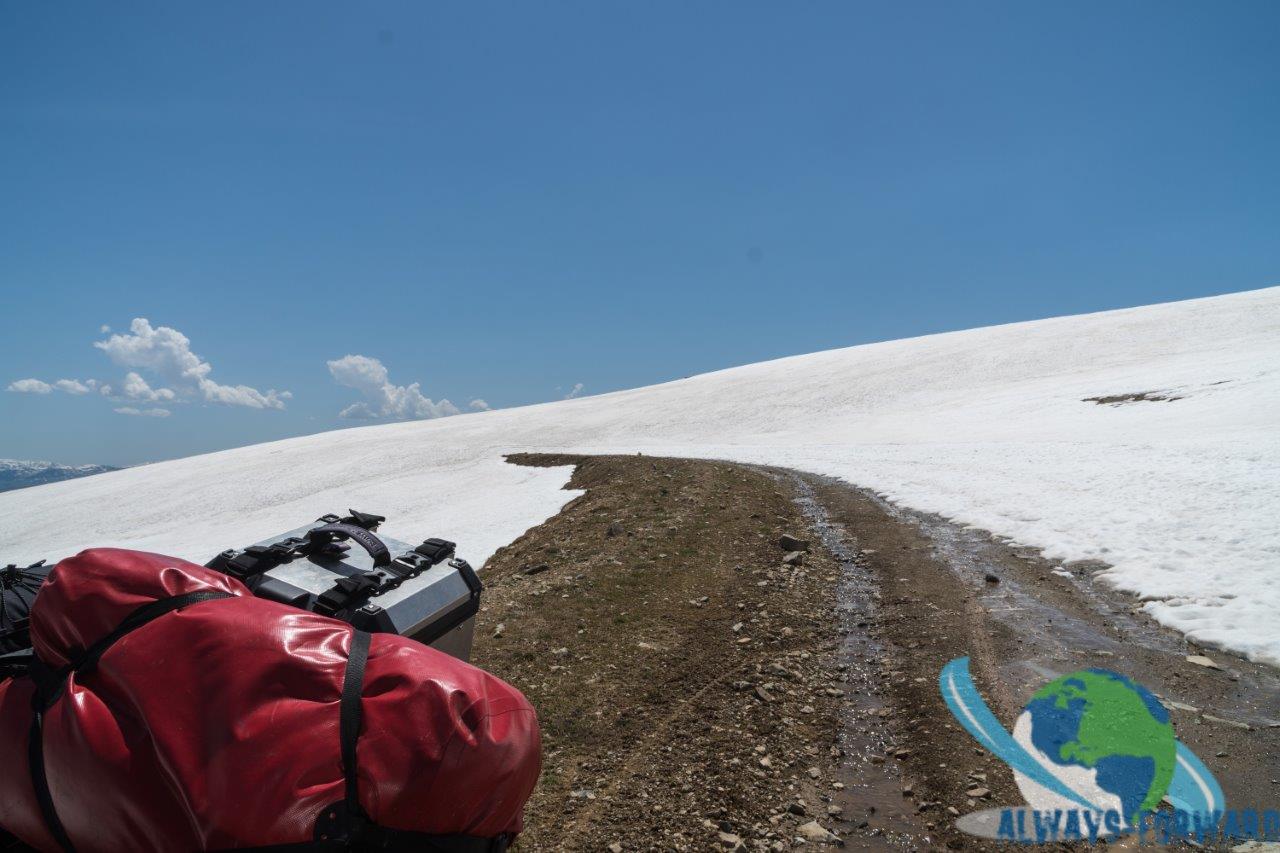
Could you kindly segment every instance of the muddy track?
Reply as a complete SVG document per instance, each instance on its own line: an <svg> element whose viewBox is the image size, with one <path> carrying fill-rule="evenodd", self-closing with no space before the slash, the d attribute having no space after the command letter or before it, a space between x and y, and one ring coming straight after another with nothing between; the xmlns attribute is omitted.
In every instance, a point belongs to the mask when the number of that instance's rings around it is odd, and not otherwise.
<svg viewBox="0 0 1280 853"><path fill-rule="evenodd" d="M1177 733L1219 776L1231 807L1270 806L1279 798L1280 681L1275 671L1211 651L1222 671L1187 664L1185 655L1199 651L1144 617L1130 599L1092 581L1093 565L1058 566L985 534L895 507L868 493L822 477L722 463L635 457L538 456L513 457L520 464L577 464L571 487L587 490L558 515L497 553L484 568L488 589L478 628L475 661L523 689L538 708L545 735L543 776L530 808L520 850L621 850L792 849L818 824L854 849L988 849L992 846L953 829L957 814L1021 801L1010 773L954 724L937 691L937 673L948 660L968 655L979 688L1000 720L1010 727L1030 694L1048 679L1096 665L1131 675L1170 703ZM800 565L782 565L781 533L795 533L814 543Z"/></svg>
<svg viewBox="0 0 1280 853"><path fill-rule="evenodd" d="M873 575L879 595L878 636L885 649L884 672L900 730L908 734L913 752L905 762L915 799L960 811L1021 802L1009 769L988 757L952 722L935 686L940 668L954 657L969 656L977 684L1000 721L1010 728L1030 694L1049 680L1082 668L1100 667L1126 674L1155 692L1169 708L1178 737L1205 761L1223 786L1229 808L1274 808L1280 796L1280 672L1218 652L1205 652L1145 616L1135 600L1092 579L1100 564L1061 565L1045 560L1038 553L940 519L891 505L872 493L816 476L791 474L811 489L825 519L839 531L844 549L856 550L858 563ZM981 843L943 830L949 846L979 849ZM1223 668L1210 669L1187 662L1187 655L1204 653ZM964 796L973 787L986 788L990 795L977 799Z"/></svg>

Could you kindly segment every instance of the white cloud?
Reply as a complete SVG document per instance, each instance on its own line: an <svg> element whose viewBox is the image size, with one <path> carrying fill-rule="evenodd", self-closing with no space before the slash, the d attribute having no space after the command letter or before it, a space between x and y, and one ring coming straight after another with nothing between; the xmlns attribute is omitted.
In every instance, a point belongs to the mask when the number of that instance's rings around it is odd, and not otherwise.
<svg viewBox="0 0 1280 853"><path fill-rule="evenodd" d="M14 381L8 386L7 390L12 392L23 393L48 394L55 390L74 395L81 395L90 393L98 388L98 381L91 379L83 381L75 379L59 379L51 384L37 379L32 378Z"/></svg>
<svg viewBox="0 0 1280 853"><path fill-rule="evenodd" d="M183 393L196 394L208 402L262 409L284 409L284 401L291 398L291 393L269 390L264 393L245 385L222 385L209 378L213 366L192 352L189 338L171 327L153 327L146 318L135 318L130 325L130 334L115 334L106 340L94 343L119 365L148 371L155 374L168 384L175 386ZM171 389L156 389L157 394Z"/></svg>
<svg viewBox="0 0 1280 853"><path fill-rule="evenodd" d="M162 387L154 389L137 373L132 371L126 374L121 390L124 396L129 399L145 402L156 402L160 401L171 402L176 398L176 393L171 389Z"/></svg>
<svg viewBox="0 0 1280 853"><path fill-rule="evenodd" d="M580 395L584 388L583 383L579 382L574 384L569 393L565 395L564 399L572 399Z"/></svg>
<svg viewBox="0 0 1280 853"><path fill-rule="evenodd" d="M125 406L127 407L118 407L114 409L115 412L123 415L153 417L167 417L171 414L169 410L162 408L155 408L141 409Z"/></svg>
<svg viewBox="0 0 1280 853"><path fill-rule="evenodd" d="M338 384L357 390L367 401L354 404L340 411L340 417L356 419L390 418L405 419L428 419L460 414L459 409L446 399L436 403L421 394L419 382L405 386L391 384L387 369L378 359L365 356L348 354L342 358L326 362L331 374Z"/></svg>
<svg viewBox="0 0 1280 853"><path fill-rule="evenodd" d="M469 403L469 408L475 411L487 411L492 410L490 406L485 400L477 398L473 400Z"/></svg>
<svg viewBox="0 0 1280 853"><path fill-rule="evenodd" d="M8 392L23 393L46 394L50 394L54 387L40 380L32 378L13 381L7 388Z"/></svg>
<svg viewBox="0 0 1280 853"><path fill-rule="evenodd" d="M107 334L111 332L111 328L108 324L103 324L100 328L100 334Z"/></svg>
<svg viewBox="0 0 1280 853"><path fill-rule="evenodd" d="M73 379L61 379L54 382L54 387L68 394L77 395L87 394L96 389L97 385L96 380L87 380L83 382Z"/></svg>
<svg viewBox="0 0 1280 853"><path fill-rule="evenodd" d="M279 392L273 389L263 392L246 385L222 385L208 377L213 367L191 351L189 338L176 330L165 326L153 327L145 317L132 320L129 334L116 334L94 344L119 365L130 368L119 387L93 380L60 379L51 384L35 378L16 380L7 387L10 392L46 395L56 390L73 395L84 395L96 391L111 400L169 404L195 398L208 402L262 409L283 409L292 395L287 391ZM122 413L161 417L170 414L168 410L157 408L141 410L126 406L116 410ZM153 373L163 384L154 385L138 371ZM110 332L110 327L104 324L100 329L104 334Z"/></svg>

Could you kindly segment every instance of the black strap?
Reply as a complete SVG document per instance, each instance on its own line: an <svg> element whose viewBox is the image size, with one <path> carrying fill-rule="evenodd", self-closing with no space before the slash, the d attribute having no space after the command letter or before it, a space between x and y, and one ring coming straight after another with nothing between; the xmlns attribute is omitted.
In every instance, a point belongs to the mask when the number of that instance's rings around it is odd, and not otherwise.
<svg viewBox="0 0 1280 853"><path fill-rule="evenodd" d="M363 816L358 797L357 747L362 721L362 696L364 677L372 635L354 629L343 684L340 708L340 731L341 753L345 785L345 803L349 814L353 816Z"/></svg>
<svg viewBox="0 0 1280 853"><path fill-rule="evenodd" d="M85 673L93 670L104 653L115 643L128 634L159 617L173 611L201 602L232 597L231 593L214 590L200 590L148 603L139 607L129 614L111 633L94 643L84 652L73 660L70 668L78 673Z"/></svg>
<svg viewBox="0 0 1280 853"><path fill-rule="evenodd" d="M432 537L427 540L412 550L430 561L432 565L437 564L454 554L456 549L456 543L439 538Z"/></svg>
<svg viewBox="0 0 1280 853"><path fill-rule="evenodd" d="M140 606L129 614L116 629L76 657L69 666L54 670L33 654L30 673L37 688L33 696L33 715L28 744L29 770L34 791L46 825L64 853L74 853L74 848L57 814L48 783L43 752L43 719L45 710L61 696L69 673L85 674L93 671L101 657L111 645L132 631L165 614L190 605L205 601L233 597L229 592L204 590L159 600Z"/></svg>
<svg viewBox="0 0 1280 853"><path fill-rule="evenodd" d="M43 750L43 708L34 707L32 721L28 737L28 757L31 780L40 810L46 826L60 848L65 853L74 853L74 848L58 815L51 796L45 769Z"/></svg>
<svg viewBox="0 0 1280 853"><path fill-rule="evenodd" d="M362 839L369 822L359 803L357 749L362 721L362 696L364 676L371 639L370 634L353 629L340 699L339 716L339 743L344 782L344 796L342 801L324 808L316 820L313 831L313 842L324 844L355 844Z"/></svg>
<svg viewBox="0 0 1280 853"><path fill-rule="evenodd" d="M364 548L372 558L374 568L385 566L390 562L391 556L388 547L371 531L353 524L338 522L311 529L306 534L307 540L316 547L325 545L337 538L349 538Z"/></svg>

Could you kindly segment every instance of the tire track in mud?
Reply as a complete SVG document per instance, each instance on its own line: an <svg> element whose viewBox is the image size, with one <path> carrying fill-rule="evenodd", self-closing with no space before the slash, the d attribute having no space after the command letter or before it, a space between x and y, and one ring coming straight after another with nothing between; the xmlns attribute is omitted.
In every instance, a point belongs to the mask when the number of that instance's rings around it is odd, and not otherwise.
<svg viewBox="0 0 1280 853"><path fill-rule="evenodd" d="M1138 601L1093 579L1103 564L1062 564L1042 558L1039 552L948 521L891 504L875 494L830 479L802 474L831 522L848 531L880 594L879 638L884 647L891 704L913 750L903 770L916 783L912 791L959 813L1022 800L1005 765L990 758L952 721L935 683L941 667L954 657L969 656L977 684L999 720L1009 729L1032 693L1047 681L1075 670L1096 667L1114 670L1148 687L1169 709L1178 737L1206 762L1223 786L1229 808L1276 808L1280 795L1280 672L1224 653L1203 650L1145 616ZM987 849L991 844L955 833L946 817L939 827L947 846L957 849ZM1209 654L1221 669L1207 669L1186 661L1191 654ZM977 778L991 793L976 801L964 794Z"/></svg>

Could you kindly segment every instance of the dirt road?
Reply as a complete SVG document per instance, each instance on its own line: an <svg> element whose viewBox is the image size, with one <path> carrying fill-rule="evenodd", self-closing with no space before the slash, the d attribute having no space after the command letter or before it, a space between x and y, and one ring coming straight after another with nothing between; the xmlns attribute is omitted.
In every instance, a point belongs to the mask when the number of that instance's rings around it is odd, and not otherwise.
<svg viewBox="0 0 1280 853"><path fill-rule="evenodd" d="M1213 652L1222 670L1186 663L1193 648L1134 612L1133 601L1097 587L1088 566L1059 567L976 532L893 508L869 494L818 478L720 463L648 458L522 456L520 464L579 464L570 487L588 490L554 518L500 551L489 561L474 660L524 690L539 710L545 738L544 774L530 807L520 850L632 850L783 849L838 841L853 849L985 849L984 843L953 830L956 814L1020 801L1008 769L982 751L951 719L935 686L939 670L949 659L968 654L979 687L1002 723L1010 726L1031 692L1054 676L1096 665L1129 674L1175 706L1176 732L1219 775L1230 805L1264 806L1279 800L1277 673ZM778 543L783 534L809 540L811 547L799 557Z"/></svg>

